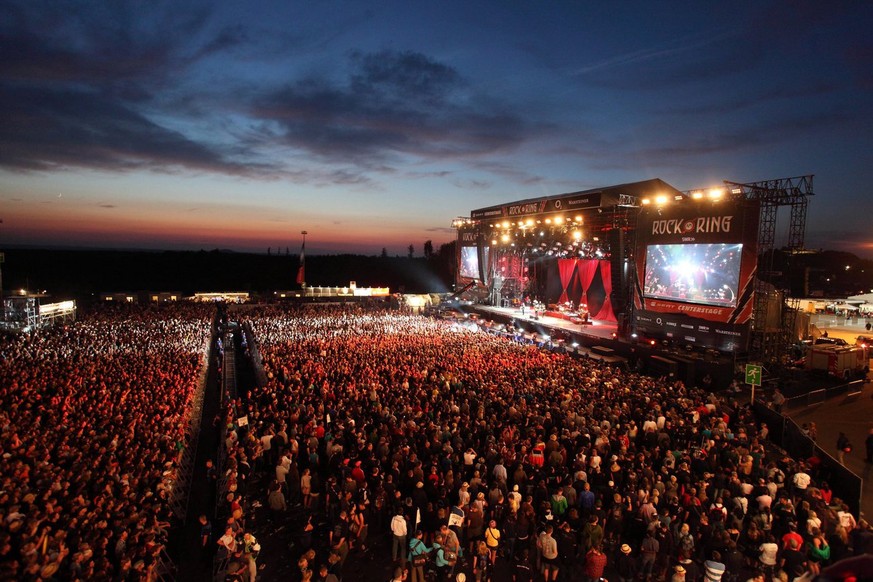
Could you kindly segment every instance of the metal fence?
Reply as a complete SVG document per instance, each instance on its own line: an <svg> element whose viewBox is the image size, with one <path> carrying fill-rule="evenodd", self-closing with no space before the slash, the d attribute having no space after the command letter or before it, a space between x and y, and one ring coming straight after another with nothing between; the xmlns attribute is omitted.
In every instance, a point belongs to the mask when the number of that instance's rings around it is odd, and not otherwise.
<svg viewBox="0 0 873 582"><path fill-rule="evenodd" d="M759 400L754 403L753 410L759 421L766 423L769 429L769 439L789 454L792 458L799 459L818 458L821 462L814 477L818 482L827 481L834 492L834 496L843 500L857 519L860 511L863 486L863 479L841 464L804 433L793 420L768 407L764 402Z"/></svg>
<svg viewBox="0 0 873 582"><path fill-rule="evenodd" d="M856 380L851 382L810 391L809 392L786 399L784 407L793 409L806 407L822 403L834 396L842 394L849 396L863 392L864 380Z"/></svg>

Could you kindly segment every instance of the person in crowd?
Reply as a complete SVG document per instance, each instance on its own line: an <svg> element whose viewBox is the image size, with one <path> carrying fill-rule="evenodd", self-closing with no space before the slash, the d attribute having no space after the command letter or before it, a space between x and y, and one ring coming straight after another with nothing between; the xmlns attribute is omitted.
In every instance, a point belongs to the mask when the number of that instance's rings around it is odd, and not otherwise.
<svg viewBox="0 0 873 582"><path fill-rule="evenodd" d="M425 579L424 568L429 558L429 555L433 549L427 547L423 540L424 534L420 529L415 531L413 536L410 540L408 545L411 576L411 582L424 582Z"/></svg>

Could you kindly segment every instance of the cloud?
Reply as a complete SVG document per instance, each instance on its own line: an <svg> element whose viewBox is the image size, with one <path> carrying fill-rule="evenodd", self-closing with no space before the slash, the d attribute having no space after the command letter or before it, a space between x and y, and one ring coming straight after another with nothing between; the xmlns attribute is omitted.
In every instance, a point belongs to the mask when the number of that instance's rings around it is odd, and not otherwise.
<svg viewBox="0 0 873 582"><path fill-rule="evenodd" d="M0 83L0 166L12 169L36 171L84 167L115 171L145 169L168 171L181 167L199 170L235 174L249 174L254 168L225 159L219 151L189 139L180 133L164 128L110 96L87 91L68 89L24 88Z"/></svg>
<svg viewBox="0 0 873 582"><path fill-rule="evenodd" d="M12 1L0 7L0 100L0 167L16 170L43 171L82 167L114 171L143 169L173 173L181 168L237 175L261 172L266 167L241 163L216 146L196 141L179 132L153 120L152 114L167 120L173 112L162 111L153 99L153 92L174 82L194 62L245 40L238 28L224 28L213 35L203 31L208 14L203 8L178 12L170 3L156 4L144 15L138 14L137 4L120 2L99 8L86 3L61 19L57 11L36 3Z"/></svg>
<svg viewBox="0 0 873 582"><path fill-rule="evenodd" d="M117 208L117 206L113 204L99 204L100 209L101 208L108 209L112 209Z"/></svg>
<svg viewBox="0 0 873 582"><path fill-rule="evenodd" d="M469 87L457 71L422 54L408 51L382 51L377 53L352 53L349 58L350 71L344 80L334 81L316 75L299 80L266 95L257 101L251 113L255 118L278 126L277 138L287 145L316 156L326 162L344 161L366 169L406 155L429 160L470 158L485 154L513 149L523 142L531 129L520 116L507 107L469 96Z"/></svg>

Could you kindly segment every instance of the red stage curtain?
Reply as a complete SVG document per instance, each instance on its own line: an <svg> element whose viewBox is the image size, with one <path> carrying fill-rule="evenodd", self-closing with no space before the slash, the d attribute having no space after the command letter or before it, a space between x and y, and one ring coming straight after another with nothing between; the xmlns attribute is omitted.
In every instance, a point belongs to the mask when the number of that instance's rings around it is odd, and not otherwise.
<svg viewBox="0 0 873 582"><path fill-rule="evenodd" d="M589 259L578 260L578 276L583 289L581 301L583 303L588 304L588 290L596 274L598 267L598 260ZM597 315L592 313L591 316Z"/></svg>
<svg viewBox="0 0 873 582"><path fill-rule="evenodd" d="M572 279L573 274L577 261L574 259L559 259L558 262L560 278L561 279L562 291L561 295L559 299L559 303L563 303L568 300L567 289Z"/></svg>
<svg viewBox="0 0 873 582"><path fill-rule="evenodd" d="M611 277L611 262L607 260L603 260L598 262L605 292L605 297L603 305L597 314L597 319L615 322L617 321L611 303L612 282Z"/></svg>

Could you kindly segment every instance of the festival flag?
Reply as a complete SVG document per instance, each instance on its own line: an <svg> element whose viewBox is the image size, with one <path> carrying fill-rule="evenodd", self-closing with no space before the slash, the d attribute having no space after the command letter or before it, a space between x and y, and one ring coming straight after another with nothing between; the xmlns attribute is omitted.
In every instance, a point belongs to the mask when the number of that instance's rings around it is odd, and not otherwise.
<svg viewBox="0 0 873 582"><path fill-rule="evenodd" d="M421 523L422 519L420 508L417 508L416 511L415 524L414 529L417 530L420 523Z"/></svg>
<svg viewBox="0 0 873 582"><path fill-rule="evenodd" d="M304 237L301 250L300 259L300 263L296 279L296 283L300 285L305 285L305 235Z"/></svg>

